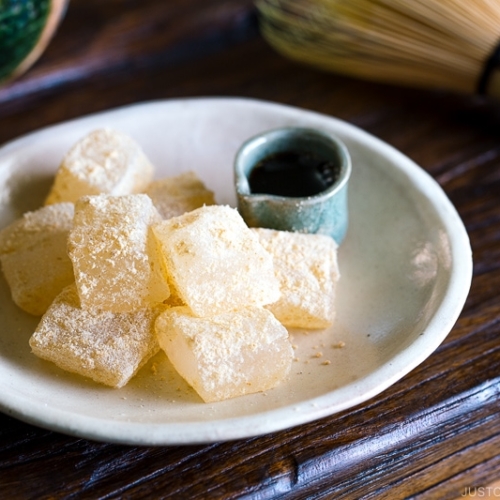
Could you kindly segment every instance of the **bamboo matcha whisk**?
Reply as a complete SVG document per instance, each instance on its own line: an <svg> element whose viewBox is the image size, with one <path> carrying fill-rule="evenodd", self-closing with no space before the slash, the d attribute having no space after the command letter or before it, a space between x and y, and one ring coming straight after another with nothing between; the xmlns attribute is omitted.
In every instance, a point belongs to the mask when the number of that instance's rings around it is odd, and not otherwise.
<svg viewBox="0 0 500 500"><path fill-rule="evenodd" d="M500 96L500 75L493 69L499 64L500 52L497 48L500 38L500 1L494 0L255 0L260 13L262 34L275 49L290 58L343 74L376 81L422 87L440 87L467 93L477 92Z"/></svg>

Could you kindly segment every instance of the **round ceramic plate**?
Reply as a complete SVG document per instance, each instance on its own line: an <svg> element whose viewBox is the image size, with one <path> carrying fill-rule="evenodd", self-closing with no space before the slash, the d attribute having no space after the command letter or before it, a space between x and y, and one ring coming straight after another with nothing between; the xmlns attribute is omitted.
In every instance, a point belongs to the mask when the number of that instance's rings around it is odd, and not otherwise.
<svg viewBox="0 0 500 500"><path fill-rule="evenodd" d="M273 390L208 405L175 373L164 353L157 354L122 390L112 389L58 369L55 365L36 358L27 343L39 320L20 311L11 300L5 280L0 277L0 410L21 420L65 433L103 441L146 445L208 442L253 436L308 422L359 404L386 389L428 357L446 337L456 321L469 291L472 272L471 250L466 232L456 211L439 186L424 171L395 149L353 126L330 117L290 107L248 99L212 98L149 102L89 116L38 131L0 148L0 229L25 212L41 206L62 156L74 142L97 127L111 127L130 134L143 148L156 167L156 177L173 175L193 169L215 194L219 203L235 206L232 165L235 152L244 140L264 130L282 126L309 126L333 132L344 140L354 160L349 195L350 227L338 254L341 273L336 300L337 318L333 329L312 332L291 331L296 356L289 379Z"/></svg>

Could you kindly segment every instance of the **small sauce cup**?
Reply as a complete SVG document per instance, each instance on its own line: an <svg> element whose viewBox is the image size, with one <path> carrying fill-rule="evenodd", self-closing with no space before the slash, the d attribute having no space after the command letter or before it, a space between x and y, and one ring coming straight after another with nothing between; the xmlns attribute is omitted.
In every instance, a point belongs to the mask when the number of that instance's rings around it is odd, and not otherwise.
<svg viewBox="0 0 500 500"><path fill-rule="evenodd" d="M239 212L250 227L260 227L306 233L316 233L329 235L339 244L343 241L348 227L347 189L352 167L350 155L347 148L342 141L328 133L310 128L288 127L264 132L246 141L237 152L234 165L235 183Z"/></svg>

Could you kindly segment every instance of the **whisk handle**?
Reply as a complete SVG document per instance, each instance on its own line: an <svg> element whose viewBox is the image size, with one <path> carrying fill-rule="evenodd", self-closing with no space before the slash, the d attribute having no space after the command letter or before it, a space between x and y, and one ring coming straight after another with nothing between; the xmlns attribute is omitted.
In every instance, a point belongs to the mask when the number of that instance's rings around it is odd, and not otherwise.
<svg viewBox="0 0 500 500"><path fill-rule="evenodd" d="M500 96L500 78L496 72L500 69L500 42L487 60L477 86L477 93L480 95L489 95Z"/></svg>

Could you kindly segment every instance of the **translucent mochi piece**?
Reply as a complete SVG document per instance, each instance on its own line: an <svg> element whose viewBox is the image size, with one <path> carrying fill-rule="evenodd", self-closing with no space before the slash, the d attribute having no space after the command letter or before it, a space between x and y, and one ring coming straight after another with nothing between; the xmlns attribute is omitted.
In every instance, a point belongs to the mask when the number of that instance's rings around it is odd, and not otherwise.
<svg viewBox="0 0 500 500"><path fill-rule="evenodd" d="M281 298L276 302L268 306L278 320L286 326L290 327L318 329L328 327L333 323L335 316L335 290L339 275L337 259L337 245L332 238L324 235L296 233L259 228L252 229L259 237L261 243L264 247L273 257L276 274L280 282Z"/></svg>
<svg viewBox="0 0 500 500"><path fill-rule="evenodd" d="M41 358L52 362L63 369L92 379L97 382L117 388L124 386L146 361L159 351L159 347L154 330L154 323L160 309L146 308L129 313L115 313L93 309L84 309L80 307L78 296L75 285L70 285L61 292L44 315L29 342L34 354Z"/></svg>
<svg viewBox="0 0 500 500"><path fill-rule="evenodd" d="M65 201L75 202L80 196L104 193L117 195L130 194L143 191L151 181L153 174L153 167L138 144L125 134L109 129L100 129L90 133L74 145L64 157L55 177L54 183L45 202L49 204Z"/></svg>
<svg viewBox="0 0 500 500"><path fill-rule="evenodd" d="M176 176L153 181L144 192L152 198L154 204L161 216L165 219L181 215L204 205L215 205L214 193L206 188L202 181L198 178L194 172L187 172Z"/></svg>
<svg viewBox="0 0 500 500"><path fill-rule="evenodd" d="M259 306L276 301L280 297L279 284L275 276L271 255L260 244L257 235L248 228L237 211L227 206L214 206L203 207L174 218L162 222L153 226L153 231L158 242L159 252L162 256L167 279L184 304L190 307L196 316L209 316L251 305Z"/></svg>
<svg viewBox="0 0 500 500"><path fill-rule="evenodd" d="M169 288L160 270L160 264L156 259L150 225L162 219L145 193L121 196L101 195L81 197L75 205L74 224L68 239L68 251L73 264L75 278L82 307L87 308L100 308L115 312L126 312L164 301L169 295Z"/></svg>
<svg viewBox="0 0 500 500"><path fill-rule="evenodd" d="M61 203L42 208L33 212L29 212L0 232L0 259L6 280L10 288L13 300L21 308L30 314L39 316L45 312L52 301L61 291L65 287L74 281L73 268L67 253L67 238L72 224L74 208L72 203Z"/></svg>
<svg viewBox="0 0 500 500"><path fill-rule="evenodd" d="M213 402L270 389L274 387L288 375L293 357L293 350L289 341L287 331L267 309L257 307L245 308L237 311L229 312L208 318L194 317L187 306L168 309L160 314L156 322L156 330L159 343L180 375L193 387L205 402Z"/></svg>

